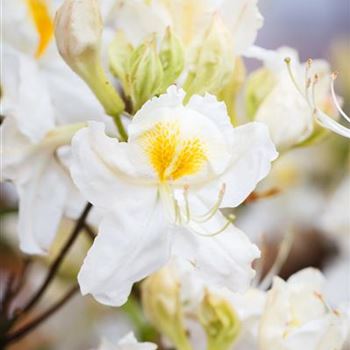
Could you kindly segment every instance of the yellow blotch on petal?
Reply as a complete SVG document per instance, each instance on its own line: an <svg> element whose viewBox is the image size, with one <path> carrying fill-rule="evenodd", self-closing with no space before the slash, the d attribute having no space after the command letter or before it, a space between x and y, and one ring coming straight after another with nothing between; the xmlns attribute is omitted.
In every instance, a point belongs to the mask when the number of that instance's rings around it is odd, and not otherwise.
<svg viewBox="0 0 350 350"><path fill-rule="evenodd" d="M174 122L159 122L150 130L145 133L142 137L142 144L152 166L155 170L161 182L169 180L176 180L184 176L192 175L198 172L204 164L207 159L205 152L205 147L199 138L195 137L188 139L181 138L180 129L178 123Z"/></svg>
<svg viewBox="0 0 350 350"><path fill-rule="evenodd" d="M39 40L37 48L35 53L35 57L38 58L44 53L53 35L54 27L53 20L49 12L48 5L46 0L26 0L27 5L39 36Z"/></svg>

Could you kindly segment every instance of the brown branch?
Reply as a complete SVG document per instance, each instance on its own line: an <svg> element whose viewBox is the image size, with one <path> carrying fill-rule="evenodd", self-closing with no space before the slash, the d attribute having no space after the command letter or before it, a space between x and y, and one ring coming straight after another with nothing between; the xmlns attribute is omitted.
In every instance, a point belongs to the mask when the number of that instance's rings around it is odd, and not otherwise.
<svg viewBox="0 0 350 350"><path fill-rule="evenodd" d="M0 341L0 346L4 346L17 341L31 332L59 309L72 298L75 293L79 290L79 286L76 285L70 289L61 299L45 311L30 322L11 334L10 334Z"/></svg>

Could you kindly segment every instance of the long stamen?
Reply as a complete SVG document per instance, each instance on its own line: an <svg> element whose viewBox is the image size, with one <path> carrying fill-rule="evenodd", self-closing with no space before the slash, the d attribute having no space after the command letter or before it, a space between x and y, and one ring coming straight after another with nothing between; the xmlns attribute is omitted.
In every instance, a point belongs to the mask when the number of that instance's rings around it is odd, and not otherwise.
<svg viewBox="0 0 350 350"><path fill-rule="evenodd" d="M331 91L332 99L337 109L344 119L348 121L350 124L350 118L343 110L338 101L335 91L335 86L334 88L335 81L337 77L337 73L335 72L333 72L331 76Z"/></svg>
<svg viewBox="0 0 350 350"><path fill-rule="evenodd" d="M226 223L219 229L216 231L209 233L205 234L196 230L195 231L192 227L191 229L193 232L203 237L213 237L218 235L225 231L229 226L229 225L233 223L236 218L233 214L230 214L227 219Z"/></svg>
<svg viewBox="0 0 350 350"><path fill-rule="evenodd" d="M312 64L312 60L310 57L307 61L305 71L305 97L309 105L311 104L310 101L310 97L309 95L311 83L311 79L309 76L310 71Z"/></svg>
<svg viewBox="0 0 350 350"><path fill-rule="evenodd" d="M308 102L302 90L297 82L297 81L292 70L291 65L291 58L288 57L284 60L287 66L288 73L290 77L293 84L302 97Z"/></svg>
<svg viewBox="0 0 350 350"><path fill-rule="evenodd" d="M271 285L273 277L278 274L281 269L286 261L289 255L294 239L294 234L292 230L289 230L286 235L281 244L276 258L272 266L264 278L260 283L259 285L259 289L264 290L265 290Z"/></svg>
<svg viewBox="0 0 350 350"><path fill-rule="evenodd" d="M202 215L196 216L192 216L192 220L200 223L203 222L205 222L211 219L216 213L219 209L225 194L226 186L227 185L223 184L219 192L217 201L215 203L213 207L206 213Z"/></svg>

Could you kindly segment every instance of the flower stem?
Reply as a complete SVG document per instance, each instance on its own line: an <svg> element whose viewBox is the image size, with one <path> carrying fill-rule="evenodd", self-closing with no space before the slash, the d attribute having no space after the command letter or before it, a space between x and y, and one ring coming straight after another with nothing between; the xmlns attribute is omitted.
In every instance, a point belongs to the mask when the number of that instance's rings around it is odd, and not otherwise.
<svg viewBox="0 0 350 350"><path fill-rule="evenodd" d="M19 340L20 339L25 336L32 331L43 322L53 314L72 298L73 295L79 290L79 286L75 285L57 302L45 311L40 315L26 325L23 326L13 333L0 340L0 346L4 346Z"/></svg>

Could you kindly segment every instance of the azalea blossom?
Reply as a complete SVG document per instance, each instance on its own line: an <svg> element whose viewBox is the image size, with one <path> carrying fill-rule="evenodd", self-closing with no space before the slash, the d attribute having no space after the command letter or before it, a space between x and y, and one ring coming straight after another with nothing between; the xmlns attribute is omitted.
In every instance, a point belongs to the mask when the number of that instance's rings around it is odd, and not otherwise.
<svg viewBox="0 0 350 350"><path fill-rule="evenodd" d="M348 322L345 315L329 306L323 296L323 289L325 285L325 279L317 269L309 268L298 272L289 278L287 283L278 277L275 277L272 288L267 295L267 300L260 324L259 337L259 348L263 350L275 349L278 350L291 350L305 348L312 350L321 350L331 349L338 350L342 349L348 329Z"/></svg>
<svg viewBox="0 0 350 350"><path fill-rule="evenodd" d="M73 217L78 215L84 203L71 180L67 165L69 161L69 149L61 147L69 145L71 138L76 130L83 126L86 120L108 120L97 100L85 85L69 69L60 58L53 40L53 13L56 3L51 7L47 1L11 1L4 1L3 8L6 13L4 25L3 70L1 78L1 109L5 119L0 129L4 136L1 155L3 163L2 180L9 180L15 183L19 197L19 222L18 227L21 249L30 254L45 254L54 238L58 225L63 214Z"/></svg>
<svg viewBox="0 0 350 350"><path fill-rule="evenodd" d="M329 65L326 61L322 60L309 61L304 64L300 64L297 52L293 49L284 46L276 51L262 49L258 47L252 47L246 55L262 60L265 67L256 72L251 78L248 95L248 104L256 103L254 96L260 96L254 111L253 119L266 123L270 130L272 138L278 148L284 150L299 144L318 133L314 115L315 110L337 115L336 108L331 105L331 75ZM312 80L317 73L317 84ZM287 57L289 64L285 63Z"/></svg>
<svg viewBox="0 0 350 350"><path fill-rule="evenodd" d="M107 340L105 339L102 340L97 350L155 350L158 348L155 344L147 342L143 343L139 343L135 337L133 333L129 333L120 340L117 345L113 344Z"/></svg>
<svg viewBox="0 0 350 350"><path fill-rule="evenodd" d="M120 305L125 302L133 283L140 280L164 265L172 255L180 256L191 262L195 268L203 277L236 290L245 290L254 274L250 263L259 256L259 251L240 230L231 225L232 217L226 218L220 213L219 208L238 206L270 170L270 162L278 157L264 124L253 123L232 129L224 104L219 102L212 96L194 96L187 105L183 105L184 91L172 86L165 94L146 103L135 116L128 128L129 139L126 144L106 135L103 124L93 122L76 134L72 142L74 160L70 170L75 183L87 200L104 212L98 235L84 262L78 277L82 293L90 293L100 302L111 305Z"/></svg>

